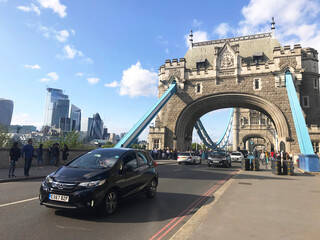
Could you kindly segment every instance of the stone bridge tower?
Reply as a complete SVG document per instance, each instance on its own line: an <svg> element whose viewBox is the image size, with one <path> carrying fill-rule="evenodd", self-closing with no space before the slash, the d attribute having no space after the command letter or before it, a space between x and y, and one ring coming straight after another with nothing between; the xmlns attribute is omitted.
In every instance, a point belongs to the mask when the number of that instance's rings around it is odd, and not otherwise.
<svg viewBox="0 0 320 240"><path fill-rule="evenodd" d="M192 134L195 123L200 117L211 111L223 108L246 108L260 112L270 119L277 132L278 145L285 146L286 150L296 154L300 152L286 89L284 73L288 70L292 73L295 86L304 110L307 124L317 126L320 120L319 95L318 55L316 50L309 48L302 49L300 45L282 47L272 32L260 34L194 43L183 58L170 60L166 60L159 70L159 97L164 93L174 79L178 85L177 92L168 102L157 116L155 126L149 128L149 149L154 147L162 149L167 147L181 149L191 149ZM314 133L315 138L320 139L320 134ZM236 145L240 145L239 137ZM234 135L232 139L237 139Z"/></svg>

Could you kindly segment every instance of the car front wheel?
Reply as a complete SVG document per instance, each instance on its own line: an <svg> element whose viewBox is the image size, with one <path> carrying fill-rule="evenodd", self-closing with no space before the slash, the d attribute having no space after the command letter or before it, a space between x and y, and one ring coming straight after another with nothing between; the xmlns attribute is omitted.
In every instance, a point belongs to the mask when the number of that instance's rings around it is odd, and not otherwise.
<svg viewBox="0 0 320 240"><path fill-rule="evenodd" d="M156 179L152 179L152 181L150 182L148 190L146 194L147 198L151 198L150 199L155 197L157 189L157 183Z"/></svg>
<svg viewBox="0 0 320 240"><path fill-rule="evenodd" d="M113 214L116 210L118 205L118 195L116 191L112 189L107 192L104 203L103 208L105 215L109 215Z"/></svg>

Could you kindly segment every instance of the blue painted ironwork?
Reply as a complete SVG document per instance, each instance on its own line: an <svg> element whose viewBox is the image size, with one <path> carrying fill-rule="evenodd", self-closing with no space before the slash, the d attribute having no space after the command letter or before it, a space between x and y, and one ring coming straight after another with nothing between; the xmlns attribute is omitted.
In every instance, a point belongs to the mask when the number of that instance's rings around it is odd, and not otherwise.
<svg viewBox="0 0 320 240"><path fill-rule="evenodd" d="M286 71L285 75L286 83L287 94L288 94L290 105L297 134L299 144L301 153L304 154L314 154L314 153L311 141L309 135L308 131L303 114L300 104L293 81L290 71Z"/></svg>
<svg viewBox="0 0 320 240"><path fill-rule="evenodd" d="M202 142L208 147L214 149L217 147L217 144L213 142L205 129L200 119L196 122L195 127L195 128Z"/></svg>
<svg viewBox="0 0 320 240"><path fill-rule="evenodd" d="M130 147L138 136L142 133L142 132L163 107L167 102L176 92L177 85L175 81L173 81L166 92L162 95L154 106L142 117L126 135L114 146L115 148L124 147Z"/></svg>
<svg viewBox="0 0 320 240"><path fill-rule="evenodd" d="M300 150L302 154L299 155L300 167L304 170L310 172L319 172L320 168L319 163L319 158L314 152L311 141L305 121L298 97L296 91L290 71L289 70L285 72L286 87L288 96L293 117L295 127L298 139Z"/></svg>
<svg viewBox="0 0 320 240"><path fill-rule="evenodd" d="M228 125L227 125L223 135L221 137L218 142L213 142L205 129L200 119L196 122L195 127L196 130L201 140L208 148L215 149L223 149L226 145L228 142L230 135L232 126L233 118L233 114L234 110L232 109L231 109L229 118Z"/></svg>

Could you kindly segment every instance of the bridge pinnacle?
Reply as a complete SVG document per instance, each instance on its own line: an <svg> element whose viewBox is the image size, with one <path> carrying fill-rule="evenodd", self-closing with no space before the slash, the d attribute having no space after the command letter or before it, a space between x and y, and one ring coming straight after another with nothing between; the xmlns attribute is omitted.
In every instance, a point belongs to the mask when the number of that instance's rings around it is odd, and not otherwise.
<svg viewBox="0 0 320 240"><path fill-rule="evenodd" d="M192 29L190 32L189 38L190 44L190 48L194 47L193 46L193 38Z"/></svg>

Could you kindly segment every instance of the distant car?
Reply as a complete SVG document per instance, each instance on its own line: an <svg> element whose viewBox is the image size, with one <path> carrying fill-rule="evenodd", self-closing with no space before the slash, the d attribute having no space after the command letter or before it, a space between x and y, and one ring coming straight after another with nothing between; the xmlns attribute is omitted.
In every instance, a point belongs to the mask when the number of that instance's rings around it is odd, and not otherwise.
<svg viewBox="0 0 320 240"><path fill-rule="evenodd" d="M224 152L214 151L209 153L207 163L208 167L215 166L231 167L231 159L230 155L229 155Z"/></svg>
<svg viewBox="0 0 320 240"><path fill-rule="evenodd" d="M193 164L197 164L195 163L201 164L201 157L196 155L195 153L191 152L181 152L178 156L177 160L178 164L186 163Z"/></svg>
<svg viewBox="0 0 320 240"><path fill-rule="evenodd" d="M145 193L148 198L152 198L155 196L158 184L158 173L156 164L148 152L125 148L101 148L89 152L62 166L56 171L48 175L41 185L39 197L40 204L50 208L63 209L82 209L86 208L91 209L95 208L106 215L110 215L117 209L119 201L138 194Z"/></svg>
<svg viewBox="0 0 320 240"><path fill-rule="evenodd" d="M244 158L243 154L240 152L232 152L230 155L232 163L233 162L241 162Z"/></svg>

